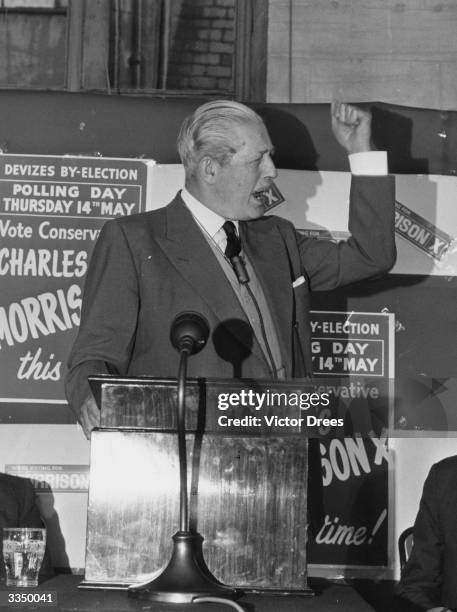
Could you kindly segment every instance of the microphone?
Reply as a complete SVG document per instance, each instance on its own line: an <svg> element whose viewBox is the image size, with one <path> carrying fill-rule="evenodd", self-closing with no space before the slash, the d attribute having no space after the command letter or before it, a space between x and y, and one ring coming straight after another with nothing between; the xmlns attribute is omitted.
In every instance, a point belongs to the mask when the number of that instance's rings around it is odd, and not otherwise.
<svg viewBox="0 0 457 612"><path fill-rule="evenodd" d="M220 583L211 573L205 562L202 547L203 537L194 530L190 530L188 509L186 430L186 407L185 403L186 391L187 363L189 356L201 350L205 345L209 336L209 325L204 317L195 312L188 311L178 314L172 322L170 330L170 338L172 345L180 352L180 361L178 375L178 398L176 409L178 442L180 497L179 512L180 530L174 534L172 555L168 564L159 576L146 583L129 587L128 592L130 597L138 599L171 603L192 603L200 597L203 601L217 597L232 598L240 597L241 593Z"/></svg>
<svg viewBox="0 0 457 612"><path fill-rule="evenodd" d="M238 255L236 255L232 257L231 256L230 261L240 284L245 284L249 283L249 277L246 268L245 263L242 257Z"/></svg>
<svg viewBox="0 0 457 612"><path fill-rule="evenodd" d="M170 332L170 340L175 349L179 352L186 351L189 355L194 354L203 349L207 342L209 335L209 324L203 316L195 312L187 311L177 315L171 325Z"/></svg>

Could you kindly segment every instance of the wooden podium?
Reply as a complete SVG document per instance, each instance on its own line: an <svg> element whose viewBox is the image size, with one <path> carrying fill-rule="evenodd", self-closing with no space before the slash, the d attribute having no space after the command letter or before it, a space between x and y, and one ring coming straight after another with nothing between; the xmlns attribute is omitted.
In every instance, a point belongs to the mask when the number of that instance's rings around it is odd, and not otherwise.
<svg viewBox="0 0 457 612"><path fill-rule="evenodd" d="M191 379L187 383L186 408L190 527L204 536L203 551L209 570L223 583L244 589L308 593L306 553L307 533L307 439L300 426L220 426L218 418L223 415L230 417L277 415L296 417L304 416L299 407L271 406L256 411L253 407L236 407L223 411L219 407L221 395L253 389L257 392L302 393L312 386L308 382L246 381ZM175 379L92 377L91 385L101 406L101 427L92 432L85 578L81 588L123 588L146 581L160 572L169 561L172 549L172 535L179 525L179 472L176 421L177 384Z"/></svg>

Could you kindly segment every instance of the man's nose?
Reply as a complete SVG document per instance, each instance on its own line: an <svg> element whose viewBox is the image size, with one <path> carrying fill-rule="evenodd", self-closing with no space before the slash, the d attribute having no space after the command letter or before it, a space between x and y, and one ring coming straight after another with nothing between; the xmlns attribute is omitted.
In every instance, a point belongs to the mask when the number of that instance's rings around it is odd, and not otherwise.
<svg viewBox="0 0 457 612"><path fill-rule="evenodd" d="M275 179L277 176L277 170L275 165L270 155L268 155L265 160L264 175L265 178Z"/></svg>

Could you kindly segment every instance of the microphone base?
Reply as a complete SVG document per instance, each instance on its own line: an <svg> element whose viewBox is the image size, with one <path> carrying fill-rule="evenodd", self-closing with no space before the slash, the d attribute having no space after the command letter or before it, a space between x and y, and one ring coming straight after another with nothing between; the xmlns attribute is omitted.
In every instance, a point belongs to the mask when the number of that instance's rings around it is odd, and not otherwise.
<svg viewBox="0 0 457 612"><path fill-rule="evenodd" d="M242 591L225 586L214 577L207 567L203 557L202 546L203 538L200 534L186 531L178 531L172 538L174 543L172 557L162 574L147 584L137 586L133 586L128 589L128 596L136 599L169 603L192 603L195 598L211 596L232 599L237 599L243 595Z"/></svg>

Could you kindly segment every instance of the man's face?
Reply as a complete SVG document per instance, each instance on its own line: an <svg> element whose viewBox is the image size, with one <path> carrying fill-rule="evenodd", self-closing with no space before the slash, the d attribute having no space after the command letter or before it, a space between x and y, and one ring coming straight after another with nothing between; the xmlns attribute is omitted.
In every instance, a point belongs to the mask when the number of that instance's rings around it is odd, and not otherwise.
<svg viewBox="0 0 457 612"><path fill-rule="evenodd" d="M237 151L226 165L218 167L217 177L214 186L217 197L217 212L229 220L245 220L258 218L264 214L264 210L261 200L256 197L256 193L268 187L277 175L276 169L271 157L273 148L265 126L247 122L245 125L234 125L233 130L234 141L237 145Z"/></svg>

